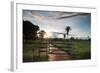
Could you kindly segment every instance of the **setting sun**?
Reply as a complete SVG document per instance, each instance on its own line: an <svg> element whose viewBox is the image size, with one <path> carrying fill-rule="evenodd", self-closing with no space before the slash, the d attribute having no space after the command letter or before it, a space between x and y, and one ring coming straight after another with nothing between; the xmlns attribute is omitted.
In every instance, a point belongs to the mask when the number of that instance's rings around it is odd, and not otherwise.
<svg viewBox="0 0 100 73"><path fill-rule="evenodd" d="M50 38L52 35L52 33L47 31L45 35L44 34L44 38Z"/></svg>

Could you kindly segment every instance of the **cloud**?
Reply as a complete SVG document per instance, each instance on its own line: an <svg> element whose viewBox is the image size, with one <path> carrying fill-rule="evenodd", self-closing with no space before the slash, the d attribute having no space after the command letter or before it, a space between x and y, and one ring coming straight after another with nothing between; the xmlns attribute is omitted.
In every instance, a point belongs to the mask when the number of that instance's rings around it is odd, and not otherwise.
<svg viewBox="0 0 100 73"><path fill-rule="evenodd" d="M41 11L27 10L23 10L23 20L28 20L32 22L34 24L39 26L40 28L40 30L44 30L50 33L53 32L60 32L64 33L66 32L65 30L66 26L70 26L72 29L70 33L73 35L71 36L78 37L83 37L90 36L90 29L91 17L89 13L85 13L69 12L65 12L49 11ZM57 37L58 36L63 38L63 36L61 35L56 35L52 34L49 36L53 37ZM59 19L56 18L63 18L58 20ZM70 18L67 18L68 17Z"/></svg>
<svg viewBox="0 0 100 73"><path fill-rule="evenodd" d="M71 18L77 16L86 16L91 14L89 13L80 13L74 12L72 13L68 14L70 13L66 13L66 14L61 16L57 18L58 20Z"/></svg>

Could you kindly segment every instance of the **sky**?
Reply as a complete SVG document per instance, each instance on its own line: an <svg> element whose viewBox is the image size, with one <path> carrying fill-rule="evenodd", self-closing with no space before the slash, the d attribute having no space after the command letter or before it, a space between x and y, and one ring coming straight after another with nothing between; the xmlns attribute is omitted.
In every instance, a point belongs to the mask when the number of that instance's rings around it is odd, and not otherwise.
<svg viewBox="0 0 100 73"><path fill-rule="evenodd" d="M71 28L70 32L68 33L70 34L69 37L70 39L70 37L79 38L87 38L88 36L91 37L91 14L89 13L85 13L73 12L69 12L53 11L47 11L31 10L23 10L23 19L24 21L27 20L34 24L34 25L38 25L40 29L40 30L44 30L47 34L46 33L45 38L63 38L63 35L61 34L56 34L59 33L66 33L65 28L67 27L65 26L70 26ZM58 33L53 33L56 32Z"/></svg>

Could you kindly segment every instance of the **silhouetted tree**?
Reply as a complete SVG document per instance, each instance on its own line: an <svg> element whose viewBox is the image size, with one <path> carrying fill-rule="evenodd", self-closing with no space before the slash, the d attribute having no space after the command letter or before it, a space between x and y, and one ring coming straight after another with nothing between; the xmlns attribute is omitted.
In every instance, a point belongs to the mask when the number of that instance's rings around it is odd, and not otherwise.
<svg viewBox="0 0 100 73"><path fill-rule="evenodd" d="M91 39L88 35L88 39L90 42Z"/></svg>
<svg viewBox="0 0 100 73"><path fill-rule="evenodd" d="M38 33L40 38L43 39L45 34L47 33L43 30L42 30Z"/></svg>
<svg viewBox="0 0 100 73"><path fill-rule="evenodd" d="M71 29L71 27L70 26L66 26L66 29L65 29L67 33L67 40L68 38L69 32Z"/></svg>
<svg viewBox="0 0 100 73"><path fill-rule="evenodd" d="M66 34L63 34L65 40L66 37Z"/></svg>
<svg viewBox="0 0 100 73"><path fill-rule="evenodd" d="M29 21L23 21L23 38L26 39L36 39L37 37L37 31L39 30L39 26L33 24Z"/></svg>
<svg viewBox="0 0 100 73"><path fill-rule="evenodd" d="M71 37L70 40L75 40L75 38L73 37Z"/></svg>
<svg viewBox="0 0 100 73"><path fill-rule="evenodd" d="M44 43L45 43L44 39L44 35L47 33L43 30L42 30L38 32L40 40L41 40L41 44L39 45L44 46L45 46ZM47 47L46 49L46 56L47 54ZM39 50L39 57L40 55L40 48Z"/></svg>

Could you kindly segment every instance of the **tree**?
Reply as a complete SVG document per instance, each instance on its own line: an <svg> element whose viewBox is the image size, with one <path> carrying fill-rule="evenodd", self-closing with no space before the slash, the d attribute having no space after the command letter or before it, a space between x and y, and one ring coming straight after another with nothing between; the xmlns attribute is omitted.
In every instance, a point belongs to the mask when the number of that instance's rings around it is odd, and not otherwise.
<svg viewBox="0 0 100 73"><path fill-rule="evenodd" d="M23 38L26 39L37 39L37 31L39 31L39 26L33 24L29 21L23 21Z"/></svg>
<svg viewBox="0 0 100 73"><path fill-rule="evenodd" d="M91 39L89 35L88 38L89 42Z"/></svg>
<svg viewBox="0 0 100 73"><path fill-rule="evenodd" d="M66 37L66 34L63 34L65 40Z"/></svg>
<svg viewBox="0 0 100 73"><path fill-rule="evenodd" d="M70 26L66 26L66 29L65 29L67 33L67 40L68 38L69 32L71 29L71 27Z"/></svg>
<svg viewBox="0 0 100 73"><path fill-rule="evenodd" d="M73 37L71 37L70 40L75 40L75 38Z"/></svg>
<svg viewBox="0 0 100 73"><path fill-rule="evenodd" d="M43 39L45 34L47 33L43 30L42 30L38 33L40 38Z"/></svg>
<svg viewBox="0 0 100 73"><path fill-rule="evenodd" d="M45 44L44 35L47 33L43 30L42 30L38 32L40 40L41 40L41 44L40 44L44 49L45 45L44 42ZM46 56L47 54L47 47L46 49ZM40 48L39 50L39 57L40 55Z"/></svg>

